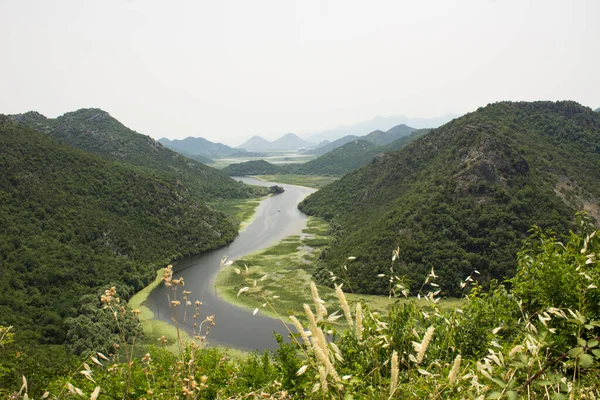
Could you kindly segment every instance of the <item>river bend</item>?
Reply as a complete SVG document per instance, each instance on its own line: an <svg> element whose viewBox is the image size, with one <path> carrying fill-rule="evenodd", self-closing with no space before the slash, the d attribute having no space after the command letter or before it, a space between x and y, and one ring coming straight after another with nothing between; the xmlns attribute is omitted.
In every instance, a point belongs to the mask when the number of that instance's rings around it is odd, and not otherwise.
<svg viewBox="0 0 600 400"><path fill-rule="evenodd" d="M201 314L197 321L202 321L207 315L215 315L215 325L211 330L208 338L210 343L246 350L255 350L274 349L278 347L273 337L273 331L287 337L289 333L281 321L262 315L252 315L252 311L227 302L217 295L214 282L220 268L220 260L224 257L235 260L249 254L272 246L284 238L293 235L299 235L305 227L307 217L297 209L298 203L317 189L284 184L277 184L285 189L284 193L266 198L256 209L254 219L228 246L199 255L182 259L174 265L174 278L184 278L185 288L193 293L188 297L193 302L197 300L202 301ZM155 318L172 323L165 285L160 285L150 295L144 304L153 311ZM262 181L252 178L236 178L248 184L273 187L276 183ZM193 305L188 311L187 322L182 328L191 333L192 329L190 320L194 310ZM184 308L183 304L178 307L181 314ZM178 319L182 327L183 314Z"/></svg>

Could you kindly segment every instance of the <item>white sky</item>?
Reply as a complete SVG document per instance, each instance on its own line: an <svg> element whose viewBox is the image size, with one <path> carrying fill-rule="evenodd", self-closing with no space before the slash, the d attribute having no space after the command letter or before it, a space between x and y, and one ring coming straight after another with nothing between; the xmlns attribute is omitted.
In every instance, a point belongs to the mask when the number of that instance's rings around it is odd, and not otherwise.
<svg viewBox="0 0 600 400"><path fill-rule="evenodd" d="M574 100L593 108L600 107L600 0L412 0L408 1L218 0L132 0L0 0L0 113L10 114L36 110L51 118L84 107L100 107L132 129L156 138L198 136L236 146L255 133L271 140L286 132L306 133L383 116L435 117L451 113L464 113L493 102L503 100Z"/></svg>

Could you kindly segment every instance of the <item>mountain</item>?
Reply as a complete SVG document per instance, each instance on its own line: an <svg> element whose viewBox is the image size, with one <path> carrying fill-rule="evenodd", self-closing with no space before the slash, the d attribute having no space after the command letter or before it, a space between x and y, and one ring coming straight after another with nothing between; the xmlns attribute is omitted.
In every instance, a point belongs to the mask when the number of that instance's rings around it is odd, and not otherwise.
<svg viewBox="0 0 600 400"><path fill-rule="evenodd" d="M265 151L272 150L271 143L267 140L259 136L255 135L242 144L237 148L252 151Z"/></svg>
<svg viewBox="0 0 600 400"><path fill-rule="evenodd" d="M401 255L394 265L396 275L404 277L414 294L434 266L444 294L461 295L460 282L476 270L482 275L472 275L484 282L513 275L516 267L516 254L532 225L550 228L562 235L568 234L576 211L586 209L596 220L600 220L600 115L574 102L548 102L520 103L502 102L481 108L426 134L395 153L390 153L328 185L303 201L298 207L305 213L334 220L334 237L315 276L323 282L330 280L329 270L347 280L345 287L361 293L389 293L388 280L377 279L377 274L389 272L391 251L399 246ZM357 257L354 261L347 261L348 256ZM348 263L347 271L339 269Z"/></svg>
<svg viewBox="0 0 600 400"><path fill-rule="evenodd" d="M304 152L304 154L321 155L325 154L347 143L361 139L361 137L353 135L347 135L331 142L325 143L313 149L308 150Z"/></svg>
<svg viewBox="0 0 600 400"><path fill-rule="evenodd" d="M291 150L296 150L302 148L315 146L313 144L303 139L292 133L287 133L275 141L271 142L259 136L254 136L242 144L237 148L254 151L264 151Z"/></svg>
<svg viewBox="0 0 600 400"><path fill-rule="evenodd" d="M348 135L336 140L317 146L316 148L304 151L304 154L323 155L348 143L358 140L365 140L372 143L377 146L380 146L388 144L402 137L409 135L417 129L401 124L391 128L391 129L386 132L380 130L376 130L366 135L362 136Z"/></svg>
<svg viewBox="0 0 600 400"><path fill-rule="evenodd" d="M250 152L240 149L233 148L221 143L215 143L200 137L190 137L180 140L176 139L172 140L165 138L160 139L159 142L165 146L186 156L205 163L202 158L208 160L208 163L213 163L212 158L229 157L246 157L263 156L263 154Z"/></svg>
<svg viewBox="0 0 600 400"><path fill-rule="evenodd" d="M303 139L292 133L288 133L271 143L274 150L294 150L302 148L311 147L315 145Z"/></svg>
<svg viewBox="0 0 600 400"><path fill-rule="evenodd" d="M396 151L402 148L412 141L429 132L428 128L415 131L407 136L402 137L384 146L378 146L369 141L363 140L363 137L336 148L328 152L313 160L297 166L297 173L312 175L341 176L353 170L375 161L376 158L383 157L385 153Z"/></svg>
<svg viewBox="0 0 600 400"><path fill-rule="evenodd" d="M352 170L368 163L373 159L374 154L374 150L377 146L370 142L363 140L355 140L339 147L313 160L307 162L299 166L299 173L311 175L334 176L340 176Z"/></svg>
<svg viewBox="0 0 600 400"><path fill-rule="evenodd" d="M75 333L85 318L79 314L79 307L93 307L103 290L115 285L126 299L153 280L158 267L189 254L195 254L225 245L237 235L237 227L224 214L215 211L196 198L184 184L167 174L158 174L155 170L117 161L120 157L105 157L75 148L24 125L12 122L8 117L0 115L0 256L0 326L14 326L29 349L36 343L57 344L66 342L71 350L77 353L82 350L80 341L92 341L101 336L109 340L116 334L99 321L91 322L94 334L84 339ZM97 137L106 137L97 130L85 136L89 148ZM28 115L39 122L38 128L47 128L47 121L38 115ZM57 123L58 128L78 137L77 129L68 130ZM155 142L146 141L158 149L163 147ZM134 145L124 147L124 152L132 151ZM106 143L106 151L113 145Z"/></svg>
<svg viewBox="0 0 600 400"><path fill-rule="evenodd" d="M402 116L383 117L379 116L371 120L357 123L353 125L344 126L312 135L307 140L317 143L324 140L333 141L348 135L363 136L371 132L378 130L387 131L398 125L405 124L417 128L435 128L447 122L456 117L456 115L448 115L443 117L424 119L426 118L410 118Z"/></svg>
<svg viewBox="0 0 600 400"><path fill-rule="evenodd" d="M417 129L402 124L392 128L386 132L379 130L374 131L360 138L375 144L376 145L380 146L388 144L399 138L404 137L409 135Z"/></svg>
<svg viewBox="0 0 600 400"><path fill-rule="evenodd" d="M55 119L47 118L35 112L9 116L12 120L42 132L63 143L101 156L109 160L120 162L150 170L172 183L182 183L195 198L204 201L211 201L218 198L241 198L254 195L256 190L248 186L236 182L220 171L185 157L171 150L149 137L138 133L126 127L103 110L92 108L67 113Z"/></svg>
<svg viewBox="0 0 600 400"><path fill-rule="evenodd" d="M600 108L595 109L597 110L593 110L596 112L600 112Z"/></svg>

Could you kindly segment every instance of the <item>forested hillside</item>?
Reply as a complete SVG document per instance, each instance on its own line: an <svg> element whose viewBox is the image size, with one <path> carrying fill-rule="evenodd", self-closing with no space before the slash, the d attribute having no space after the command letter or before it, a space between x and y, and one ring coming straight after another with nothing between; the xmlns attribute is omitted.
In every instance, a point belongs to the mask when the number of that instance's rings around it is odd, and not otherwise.
<svg viewBox="0 0 600 400"><path fill-rule="evenodd" d="M210 201L216 198L232 198L247 197L254 194L255 189L238 183L229 178L226 174L183 156L147 136L138 133L126 127L103 110L90 108L67 113L55 119L49 119L38 113L32 112L10 116L13 120L47 134L51 137L71 146L97 154L105 158L140 167L175 184L179 182L186 186L194 197L203 201Z"/></svg>
<svg viewBox="0 0 600 400"><path fill-rule="evenodd" d="M255 160L244 162L231 164L221 170L231 176L260 175L283 173L288 172L281 167L283 166L275 165L263 160Z"/></svg>
<svg viewBox="0 0 600 400"><path fill-rule="evenodd" d="M376 145L380 146L388 144L398 139L409 135L417 129L408 126L404 124L402 124L393 127L387 131L376 130L360 138Z"/></svg>
<svg viewBox="0 0 600 400"><path fill-rule="evenodd" d="M40 354L35 344L66 344L77 353L88 345L102 348L102 340L111 340L111 330L102 324L99 300L100 291L114 284L126 298L150 282L155 276L156 268L184 255L200 252L227 244L237 235L237 227L221 213L213 210L193 197L185 184L173 180L174 175L159 175L152 171L113 161L66 145L30 128L12 122L5 116L0 116L0 245L0 326L14 326L31 354ZM173 165L177 165L178 157L172 157ZM195 163L181 159L201 170ZM234 186L228 183L222 188Z"/></svg>
<svg viewBox="0 0 600 400"><path fill-rule="evenodd" d="M331 220L335 231L330 249L325 254L317 276L324 281L330 277L328 270L350 279L347 288L370 293L388 293L388 282L377 278L377 274L389 271L391 249L400 247L400 275L406 278L414 290L433 266L442 280L441 286L445 294L457 293L461 281L477 270L482 281L510 276L515 272L517 252L532 225L555 229L560 235L569 231L575 211L586 209L594 218L599 219L598 204L600 197L600 115L574 102L551 102L517 103L504 102L487 106L434 130L397 152L388 154L308 197L299 207L307 214L322 216ZM339 268L348 263L347 273ZM346 261L350 255L357 259Z"/></svg>

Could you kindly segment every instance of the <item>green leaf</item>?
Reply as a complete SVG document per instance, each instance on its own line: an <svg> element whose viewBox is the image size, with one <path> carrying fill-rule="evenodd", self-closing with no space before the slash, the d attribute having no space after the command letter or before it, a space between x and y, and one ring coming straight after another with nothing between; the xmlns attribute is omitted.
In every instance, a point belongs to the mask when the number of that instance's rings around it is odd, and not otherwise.
<svg viewBox="0 0 600 400"><path fill-rule="evenodd" d="M592 352L596 357L600 359L600 351L599 349L595 349L593 350L592 351Z"/></svg>
<svg viewBox="0 0 600 400"><path fill-rule="evenodd" d="M508 399L511 400L516 400L518 399L518 395L516 391L512 391L512 390L506 393Z"/></svg>
<svg viewBox="0 0 600 400"><path fill-rule="evenodd" d="M496 378L492 378L491 380L502 388L505 388L507 383L502 380Z"/></svg>
<svg viewBox="0 0 600 400"><path fill-rule="evenodd" d="M555 393L552 398L554 400L563 400L567 398L566 396L560 393Z"/></svg>
<svg viewBox="0 0 600 400"><path fill-rule="evenodd" d="M599 342L595 339L592 339L587 342L587 346L588 348L597 347Z"/></svg>
<svg viewBox="0 0 600 400"><path fill-rule="evenodd" d="M548 380L538 380L540 381L536 381L536 384L540 386L546 386L551 385L554 383Z"/></svg>
<svg viewBox="0 0 600 400"><path fill-rule="evenodd" d="M585 347L587 342L586 341L586 340L580 337L578 337L577 340L578 344L583 347Z"/></svg>
<svg viewBox="0 0 600 400"><path fill-rule="evenodd" d="M572 358L575 358L584 352L584 349L581 347L575 347L577 348L572 348L572 349L568 351L568 355Z"/></svg>
<svg viewBox="0 0 600 400"><path fill-rule="evenodd" d="M496 392L494 392L489 393L486 397L486 399L499 399L501 396L501 392L494 391Z"/></svg>
<svg viewBox="0 0 600 400"><path fill-rule="evenodd" d="M579 364L582 368L588 368L592 366L594 362L594 358L589 354L581 354L578 356Z"/></svg>

